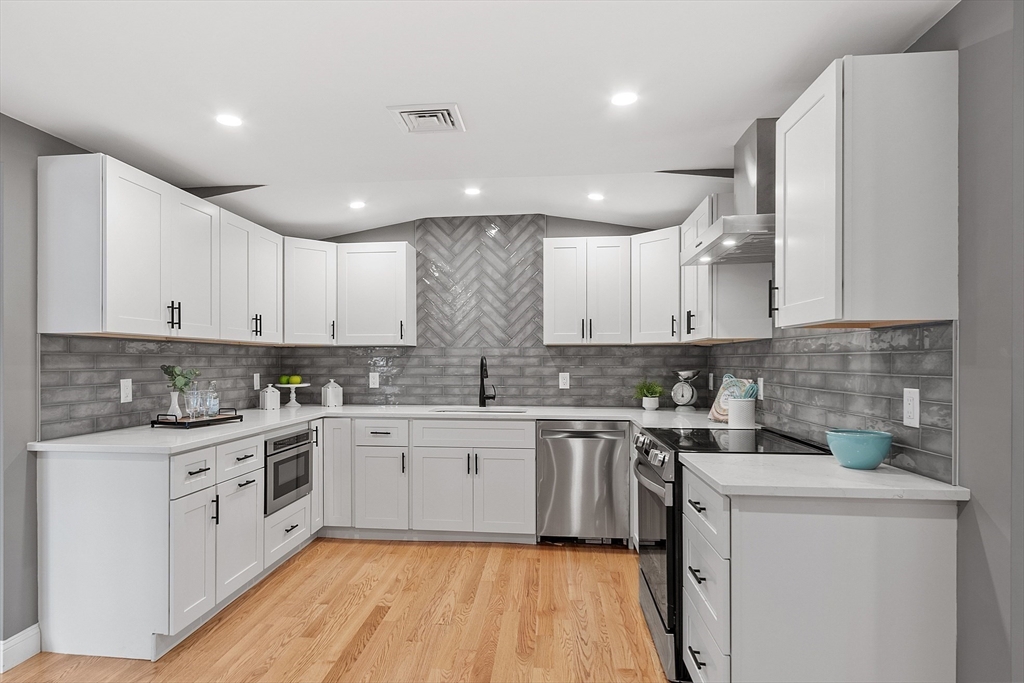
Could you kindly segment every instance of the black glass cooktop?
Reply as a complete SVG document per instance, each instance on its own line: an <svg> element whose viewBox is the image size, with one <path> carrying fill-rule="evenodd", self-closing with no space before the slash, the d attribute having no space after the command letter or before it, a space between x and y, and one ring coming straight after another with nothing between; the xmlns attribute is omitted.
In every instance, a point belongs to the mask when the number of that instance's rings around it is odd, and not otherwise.
<svg viewBox="0 0 1024 683"><path fill-rule="evenodd" d="M746 430L724 429L644 429L645 432L668 449L676 451L716 453L769 453L792 454L829 454L827 448L768 429Z"/></svg>

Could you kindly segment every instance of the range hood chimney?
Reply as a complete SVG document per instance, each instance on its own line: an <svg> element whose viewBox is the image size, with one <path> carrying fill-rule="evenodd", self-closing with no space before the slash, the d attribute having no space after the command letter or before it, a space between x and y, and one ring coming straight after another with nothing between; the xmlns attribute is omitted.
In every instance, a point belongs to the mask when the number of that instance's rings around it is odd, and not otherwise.
<svg viewBox="0 0 1024 683"><path fill-rule="evenodd" d="M707 228L706 235L698 248L682 254L683 265L726 264L768 262L774 261L775 209L775 129L776 119L756 119L734 146L734 194L735 214L721 217Z"/></svg>

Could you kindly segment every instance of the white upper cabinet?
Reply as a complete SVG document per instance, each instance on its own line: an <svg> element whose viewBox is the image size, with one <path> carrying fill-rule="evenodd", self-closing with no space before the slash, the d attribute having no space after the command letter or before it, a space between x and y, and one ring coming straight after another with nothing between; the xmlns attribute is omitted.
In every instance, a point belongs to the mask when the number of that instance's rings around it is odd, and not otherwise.
<svg viewBox="0 0 1024 683"><path fill-rule="evenodd" d="M848 57L833 62L776 122L776 255L778 326L842 323L854 326L957 318L958 162L958 55L955 51Z"/></svg>
<svg viewBox="0 0 1024 683"><path fill-rule="evenodd" d="M689 342L707 339L712 336L712 311L711 266L681 266L681 297L682 301L681 334L682 341Z"/></svg>
<svg viewBox="0 0 1024 683"><path fill-rule="evenodd" d="M684 342L720 342L767 338L772 337L773 321L769 309L769 290L772 274L772 263L753 263L704 266L682 266L682 337Z"/></svg>
<svg viewBox="0 0 1024 683"><path fill-rule="evenodd" d="M220 295L221 339L274 343L283 342L283 238L275 233L222 209L220 231L220 262L221 266Z"/></svg>
<svg viewBox="0 0 1024 683"><path fill-rule="evenodd" d="M414 346L416 342L416 250L406 242L336 244L338 256L337 294L338 308L337 345L383 345Z"/></svg>
<svg viewBox="0 0 1024 683"><path fill-rule="evenodd" d="M631 236L631 260L632 332L631 339L633 343L663 343L680 341L680 228L677 226Z"/></svg>
<svg viewBox="0 0 1024 683"><path fill-rule="evenodd" d="M621 344L630 342L630 237L551 238L544 240L544 344Z"/></svg>
<svg viewBox="0 0 1024 683"><path fill-rule="evenodd" d="M723 215L731 215L734 210L734 194L709 194L681 225L681 250L683 263L687 260L691 254L695 254L704 244L707 229Z"/></svg>
<svg viewBox="0 0 1024 683"><path fill-rule="evenodd" d="M337 244L299 238L285 237L284 242L284 289L285 309L284 343L329 345L334 343L336 329L337 299Z"/></svg>
<svg viewBox="0 0 1024 683"><path fill-rule="evenodd" d="M220 253L220 209L213 205L186 192L180 190L172 193L170 230L165 231L166 241L163 251L170 280L169 297L174 308L175 321L170 327L172 336L192 338L217 339L220 333Z"/></svg>

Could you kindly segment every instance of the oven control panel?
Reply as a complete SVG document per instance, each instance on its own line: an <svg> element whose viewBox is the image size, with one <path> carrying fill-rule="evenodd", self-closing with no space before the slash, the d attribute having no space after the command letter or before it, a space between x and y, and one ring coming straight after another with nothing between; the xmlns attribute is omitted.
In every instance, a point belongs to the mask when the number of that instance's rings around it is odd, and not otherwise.
<svg viewBox="0 0 1024 683"><path fill-rule="evenodd" d="M639 433L634 436L634 445L637 451L649 462L656 467L662 467L671 457L670 453L661 449L649 436Z"/></svg>

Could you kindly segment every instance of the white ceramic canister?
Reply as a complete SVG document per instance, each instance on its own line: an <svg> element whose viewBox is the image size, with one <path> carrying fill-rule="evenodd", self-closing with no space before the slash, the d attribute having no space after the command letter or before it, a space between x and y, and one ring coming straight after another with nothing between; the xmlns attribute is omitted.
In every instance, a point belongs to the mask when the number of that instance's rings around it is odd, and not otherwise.
<svg viewBox="0 0 1024 683"><path fill-rule="evenodd" d="M267 387L260 391L260 410L280 410L280 393L272 384L268 384Z"/></svg>
<svg viewBox="0 0 1024 683"><path fill-rule="evenodd" d="M728 402L728 425L730 429L751 429L755 428L755 398L730 398Z"/></svg>
<svg viewBox="0 0 1024 683"><path fill-rule="evenodd" d="M321 402L323 407L341 407L343 404L343 389L333 379L329 379L328 383L322 387L322 400Z"/></svg>

